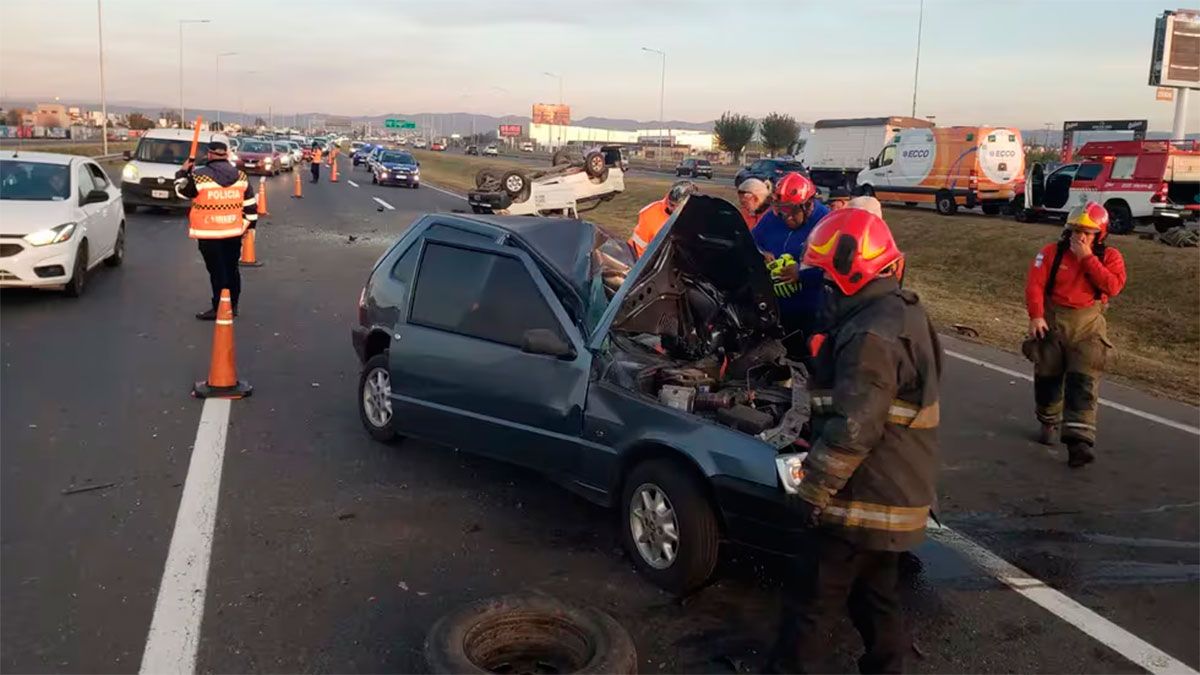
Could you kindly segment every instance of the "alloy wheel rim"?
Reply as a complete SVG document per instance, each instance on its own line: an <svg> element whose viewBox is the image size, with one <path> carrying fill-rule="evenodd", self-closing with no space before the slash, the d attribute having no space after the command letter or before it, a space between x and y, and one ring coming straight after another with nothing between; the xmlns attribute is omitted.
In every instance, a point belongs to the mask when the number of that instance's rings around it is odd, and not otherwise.
<svg viewBox="0 0 1200 675"><path fill-rule="evenodd" d="M380 368L374 368L365 379L362 394L364 411L368 420L374 427L385 428L392 418L392 406L390 398L390 377L386 369Z"/></svg>
<svg viewBox="0 0 1200 675"><path fill-rule="evenodd" d="M678 521L672 504L663 489L652 483L644 483L635 490L630 500L629 522L630 532L639 554L645 562L653 568L661 570L670 567L678 557L679 533Z"/></svg>

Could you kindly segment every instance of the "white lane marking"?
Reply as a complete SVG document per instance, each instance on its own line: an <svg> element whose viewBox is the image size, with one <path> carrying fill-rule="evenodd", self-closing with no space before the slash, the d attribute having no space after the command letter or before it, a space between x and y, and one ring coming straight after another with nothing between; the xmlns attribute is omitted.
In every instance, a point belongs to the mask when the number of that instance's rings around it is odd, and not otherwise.
<svg viewBox="0 0 1200 675"><path fill-rule="evenodd" d="M394 210L394 207L385 201L377 197L373 197L373 200L385 208L389 210Z"/></svg>
<svg viewBox="0 0 1200 675"><path fill-rule="evenodd" d="M1105 398L1099 398L1099 404L1194 435L1200 436L1200 428L1137 409ZM1000 373L1030 381L1034 380L1031 375L1004 367L951 350L943 350L947 355Z"/></svg>
<svg viewBox="0 0 1200 675"><path fill-rule="evenodd" d="M140 674L194 673L202 623L223 462L231 404L228 399L206 399L204 403L150 628L141 663Z"/></svg>
<svg viewBox="0 0 1200 675"><path fill-rule="evenodd" d="M358 184L352 180L347 179L347 183L353 187L358 188L360 184Z"/></svg>
<svg viewBox="0 0 1200 675"><path fill-rule="evenodd" d="M1013 565L964 535L945 526L937 526L931 522L928 529L931 537L956 550L975 564L1012 589L1152 674L1167 673L1183 673L1197 675L1196 671L1181 662Z"/></svg>
<svg viewBox="0 0 1200 675"><path fill-rule="evenodd" d="M464 200L467 198L463 195L461 195L445 189L437 187L428 183L423 183L424 186L439 192L458 199Z"/></svg>

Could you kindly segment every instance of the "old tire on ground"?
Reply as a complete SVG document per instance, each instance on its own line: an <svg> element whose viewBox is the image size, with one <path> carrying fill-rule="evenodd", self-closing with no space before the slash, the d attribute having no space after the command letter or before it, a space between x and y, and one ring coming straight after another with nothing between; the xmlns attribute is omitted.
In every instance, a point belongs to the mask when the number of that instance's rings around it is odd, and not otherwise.
<svg viewBox="0 0 1200 675"><path fill-rule="evenodd" d="M531 189L531 182L528 176L522 171L507 171L503 176L500 182L503 189L512 199L515 202L523 202L529 197Z"/></svg>
<svg viewBox="0 0 1200 675"><path fill-rule="evenodd" d="M500 181L501 174L496 169L488 168L482 168L475 175L475 184L478 189L487 189L489 184L498 185Z"/></svg>
<svg viewBox="0 0 1200 675"><path fill-rule="evenodd" d="M1104 205L1108 212L1109 216L1109 233L1119 235L1127 234L1133 231L1135 224L1130 209L1124 202L1116 200L1111 200Z"/></svg>
<svg viewBox="0 0 1200 675"><path fill-rule="evenodd" d="M390 374L388 352L384 350L370 358L364 365L360 375L357 405L361 421L368 434L375 440L387 443L398 437L392 426L392 406L390 398Z"/></svg>
<svg viewBox="0 0 1200 675"><path fill-rule="evenodd" d="M948 191L941 191L936 194L935 200L937 212L942 215L953 215L958 211L958 206L954 196Z"/></svg>
<svg viewBox="0 0 1200 675"><path fill-rule="evenodd" d="M704 489L690 467L671 459L652 459L636 465L626 478L622 492L620 528L622 543L638 570L657 586L678 595L685 595L703 586L711 577L718 561L719 528L715 510ZM673 555L655 555L667 553L662 542L672 542Z"/></svg>
<svg viewBox="0 0 1200 675"><path fill-rule="evenodd" d="M596 151L592 151L587 154L584 159L584 168L589 177L594 178L598 178L604 173L606 173L606 162L603 153Z"/></svg>
<svg viewBox="0 0 1200 675"><path fill-rule="evenodd" d="M443 617L434 624L426 638L424 652L430 673L606 673L632 674L637 672L637 654L630 635L607 614L594 609L574 607L542 595L511 595L476 602Z"/></svg>
<svg viewBox="0 0 1200 675"><path fill-rule="evenodd" d="M84 293L86 286L88 247L88 243L85 238L78 247L74 264L71 278L64 287L63 292L67 297L76 298L81 297Z"/></svg>
<svg viewBox="0 0 1200 675"><path fill-rule="evenodd" d="M1001 214L1002 204L986 203L981 205L982 212L986 215L994 216Z"/></svg>

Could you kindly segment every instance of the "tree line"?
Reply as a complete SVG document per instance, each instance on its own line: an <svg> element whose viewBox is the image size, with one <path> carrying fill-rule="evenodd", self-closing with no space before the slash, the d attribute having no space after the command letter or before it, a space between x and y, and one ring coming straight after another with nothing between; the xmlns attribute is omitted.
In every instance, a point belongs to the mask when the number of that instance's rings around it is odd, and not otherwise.
<svg viewBox="0 0 1200 675"><path fill-rule="evenodd" d="M749 116L727 111L713 124L718 147L734 155L735 161L740 161L742 152L758 133L767 152L774 155L791 150L794 146L801 145L799 137L801 129L800 123L791 115L780 113L770 113L760 121Z"/></svg>

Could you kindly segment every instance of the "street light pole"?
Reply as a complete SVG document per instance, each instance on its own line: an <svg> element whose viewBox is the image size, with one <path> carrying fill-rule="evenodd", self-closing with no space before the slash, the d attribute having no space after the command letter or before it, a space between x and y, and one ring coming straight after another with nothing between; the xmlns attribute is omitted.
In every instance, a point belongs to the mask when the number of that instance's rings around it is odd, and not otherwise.
<svg viewBox="0 0 1200 675"><path fill-rule="evenodd" d="M104 57L102 27L102 13L101 0L97 0L97 21L99 53L99 73L100 95L102 110L102 153L108 156L107 121L106 94L104 71Z"/></svg>
<svg viewBox="0 0 1200 675"><path fill-rule="evenodd" d="M916 116L917 96L917 91L919 75L919 68L923 22L923 14L924 0L920 0L920 4L918 28L913 91L913 96L911 114L912 118Z"/></svg>
<svg viewBox="0 0 1200 675"><path fill-rule="evenodd" d="M662 161L662 148L664 139L665 123L664 105L665 99L665 78L666 56L665 51L646 47L642 47L642 50L660 55L662 60L662 65L660 87L660 109L659 150L657 160L658 167L661 167Z"/></svg>
<svg viewBox="0 0 1200 675"><path fill-rule="evenodd" d="M223 131L221 124L221 91L220 68L220 61L222 57L237 55L237 52L224 52L216 55L215 59L216 63L216 68L215 72L216 78L216 94L218 98L216 108L216 119L218 127Z"/></svg>
<svg viewBox="0 0 1200 675"><path fill-rule="evenodd" d="M180 19L178 22L178 31L179 41L178 45L179 55L179 70L178 74L179 84L179 90L180 128L184 128L184 122L185 112L183 91L184 93L183 66L183 25L189 23L209 23L210 19Z"/></svg>

